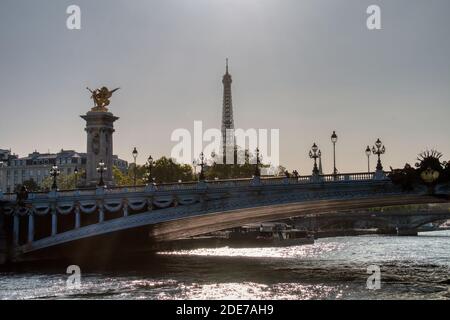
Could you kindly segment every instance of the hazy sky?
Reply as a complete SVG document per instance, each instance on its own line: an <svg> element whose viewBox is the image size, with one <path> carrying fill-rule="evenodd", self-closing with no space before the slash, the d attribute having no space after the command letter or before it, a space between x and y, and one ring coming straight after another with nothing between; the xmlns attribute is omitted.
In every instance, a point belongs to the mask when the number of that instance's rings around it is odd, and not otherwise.
<svg viewBox="0 0 450 320"><path fill-rule="evenodd" d="M312 166L307 152L314 141L322 148L324 171L332 171L332 147L330 136L333 130L338 132L337 167L342 172L366 170L365 147L380 137L386 146L385 167L403 165L406 161L414 163L416 154L427 147L436 147L450 160L450 18L450 0L395 1L361 0L129 0L64 1L60 0L0 0L0 148L10 148L23 157L34 150L54 152L62 148L86 151L85 123L79 116L89 110L93 104L85 87L122 87L113 97L110 109L117 117L114 150L120 157L130 160L133 146L141 152L137 162L144 162L149 153L155 157L169 155L174 143L169 140L175 128L193 129L193 120L203 120L205 128L220 128L222 100L222 78L226 56L230 58L230 72L233 77L233 95L235 126L239 128L280 128L280 161L291 170L298 169L301 174L310 174ZM382 12L382 30L370 31L366 28L366 8L372 4L380 5ZM72 4L80 5L82 15L81 30L68 30L66 8Z"/></svg>

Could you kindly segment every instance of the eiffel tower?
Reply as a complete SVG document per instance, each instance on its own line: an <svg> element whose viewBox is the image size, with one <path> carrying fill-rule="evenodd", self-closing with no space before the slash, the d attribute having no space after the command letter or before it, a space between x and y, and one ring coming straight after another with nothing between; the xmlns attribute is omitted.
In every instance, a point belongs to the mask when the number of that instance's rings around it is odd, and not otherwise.
<svg viewBox="0 0 450 320"><path fill-rule="evenodd" d="M222 127L221 127L223 143L223 155L225 158L226 152L226 148L233 148L227 150L234 150L235 146L234 131L233 134L229 133L227 138L227 129L231 129L234 130L233 110L232 101L232 94L231 90L232 78L228 70L228 59L226 59L226 72L223 77L222 82L224 87L223 96L222 122Z"/></svg>

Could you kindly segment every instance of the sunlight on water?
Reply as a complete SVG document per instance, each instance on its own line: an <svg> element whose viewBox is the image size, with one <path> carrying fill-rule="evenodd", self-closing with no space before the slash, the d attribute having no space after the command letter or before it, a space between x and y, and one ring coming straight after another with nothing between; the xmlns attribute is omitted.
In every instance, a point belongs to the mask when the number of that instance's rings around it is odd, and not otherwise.
<svg viewBox="0 0 450 320"><path fill-rule="evenodd" d="M450 231L440 231L431 233L421 234L417 237L377 236L343 237L329 238L316 240L315 244L289 247L259 248L232 248L226 247L211 249L206 249L184 250L173 252L162 252L161 255L180 255L203 256L232 257L277 258L309 260L327 260L339 262L343 260L349 263L355 262L356 263L385 261L423 261L450 266Z"/></svg>
<svg viewBox="0 0 450 320"><path fill-rule="evenodd" d="M187 250L172 252L165 252L159 253L166 255L189 255L208 256L239 257L284 258L302 258L315 257L321 253L328 252L339 249L339 244L335 243L319 243L321 244L286 247L262 248L236 248L224 247L220 248Z"/></svg>
<svg viewBox="0 0 450 320"><path fill-rule="evenodd" d="M338 298L342 295L341 290L329 286L317 285L307 285L287 283L281 283L272 286L255 283L243 282L245 283L225 283L201 285L196 284L183 293L187 299L222 299L241 300L264 299L283 299L287 300L300 299L312 299L329 297Z"/></svg>
<svg viewBox="0 0 450 320"><path fill-rule="evenodd" d="M317 240L315 244L289 247L237 249L233 248L201 249L159 253L148 261L129 268L112 271L88 272L82 265L81 289L71 289L66 286L66 269L23 273L0 273L0 299L213 299L424 299L450 299L450 231L421 234L417 237L376 236L342 237ZM373 264L380 265L382 289L375 291L366 289L367 267Z"/></svg>

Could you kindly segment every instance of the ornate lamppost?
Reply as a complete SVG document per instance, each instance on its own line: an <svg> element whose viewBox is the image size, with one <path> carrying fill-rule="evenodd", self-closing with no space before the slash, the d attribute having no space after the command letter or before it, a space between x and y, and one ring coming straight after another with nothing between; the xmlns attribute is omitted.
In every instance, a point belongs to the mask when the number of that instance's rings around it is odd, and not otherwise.
<svg viewBox="0 0 450 320"><path fill-rule="evenodd" d="M211 153L212 166L213 165L214 167L217 163L217 159L216 161L217 155L213 150Z"/></svg>
<svg viewBox="0 0 450 320"><path fill-rule="evenodd" d="M147 172L147 178L148 184L152 184L153 182L152 171L153 165L154 165L152 156L150 155L148 158L146 166Z"/></svg>
<svg viewBox="0 0 450 320"><path fill-rule="evenodd" d="M372 153L370 148L368 145L365 151L365 153L367 157L368 173L370 173L370 157Z"/></svg>
<svg viewBox="0 0 450 320"><path fill-rule="evenodd" d="M100 175L100 179L98 185L100 187L104 187L105 185L103 178L103 173L108 169L102 159L98 164L97 171Z"/></svg>
<svg viewBox="0 0 450 320"><path fill-rule="evenodd" d="M79 171L77 167L76 166L74 170L75 182L75 189L77 188L78 184L78 177Z"/></svg>
<svg viewBox="0 0 450 320"><path fill-rule="evenodd" d="M261 174L260 169L260 154L259 156L260 151L259 148L256 148L256 165L254 175L256 177L260 177Z"/></svg>
<svg viewBox="0 0 450 320"><path fill-rule="evenodd" d="M137 178L137 165L136 161L138 154L138 152L135 146L133 152L132 150L132 155L134 159L134 185L136 188Z"/></svg>
<svg viewBox="0 0 450 320"><path fill-rule="evenodd" d="M376 169L378 171L382 171L383 169L380 156L385 153L386 150L379 137L375 143L375 146L372 147L372 152L373 154L378 156L378 159Z"/></svg>
<svg viewBox="0 0 450 320"><path fill-rule="evenodd" d="M334 166L333 173L334 179L336 179L338 171L337 172L336 163L336 145L338 138L338 137L334 130L333 133L331 136L331 140L333 144L333 160Z"/></svg>
<svg viewBox="0 0 450 320"><path fill-rule="evenodd" d="M60 170L59 170L58 166L54 165L50 170L50 174L53 178L53 183L51 189L53 190L57 190L57 178L60 174Z"/></svg>
<svg viewBox="0 0 450 320"><path fill-rule="evenodd" d="M321 156L321 152L318 148L318 146L314 143L309 153L309 157L312 159L314 159L314 164L312 173L314 174L312 175L317 175L319 174L319 170L317 164L317 159Z"/></svg>
<svg viewBox="0 0 450 320"><path fill-rule="evenodd" d="M200 159L199 165L201 168L199 178L200 181L204 181L205 180L204 173L205 159L204 154L202 151L200 154L199 160Z"/></svg>
<svg viewBox="0 0 450 320"><path fill-rule="evenodd" d="M197 175L197 164L198 166L197 160L194 159L192 162L192 166L194 170L194 177L198 176Z"/></svg>

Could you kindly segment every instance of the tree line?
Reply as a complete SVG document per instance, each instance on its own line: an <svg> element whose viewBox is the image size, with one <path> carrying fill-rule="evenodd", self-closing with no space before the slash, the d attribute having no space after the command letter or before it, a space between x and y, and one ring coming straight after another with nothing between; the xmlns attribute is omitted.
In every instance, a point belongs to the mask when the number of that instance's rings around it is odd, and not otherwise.
<svg viewBox="0 0 450 320"><path fill-rule="evenodd" d="M158 184L165 183L169 183L195 181L199 179L200 171L200 166L193 167L192 165L178 163L173 159L164 156L153 162L151 173L153 182ZM210 160L204 167L204 176L206 180L224 179L247 178L251 177L255 172L256 165L250 163L251 154L245 151L245 162L242 164L219 164ZM136 165L132 163L125 172L114 166L112 170L114 182L116 186L133 186L136 178L136 185L143 185L149 183L148 174L149 170L147 165ZM69 190L81 187L86 175L84 171L81 171L77 174L60 174L57 178L57 185L59 190ZM15 191L19 190L24 186L31 192L49 192L53 183L53 176L48 176L39 184L32 179L24 181L22 184L16 186ZM277 171L284 174L285 168L280 166ZM260 164L260 168L269 168L268 164Z"/></svg>

